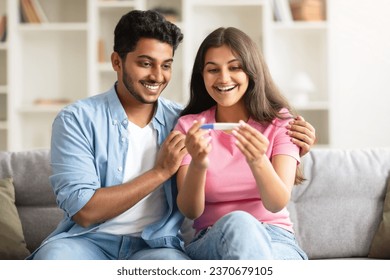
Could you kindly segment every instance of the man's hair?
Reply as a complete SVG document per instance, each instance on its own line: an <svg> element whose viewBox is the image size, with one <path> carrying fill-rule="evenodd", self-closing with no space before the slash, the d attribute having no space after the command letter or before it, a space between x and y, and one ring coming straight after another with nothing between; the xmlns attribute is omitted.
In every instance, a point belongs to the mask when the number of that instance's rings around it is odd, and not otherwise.
<svg viewBox="0 0 390 280"><path fill-rule="evenodd" d="M114 51L118 53L123 60L125 58L127 53L134 51L138 42L142 38L147 38L156 39L162 42L167 43L173 47L173 51L174 53L180 43L183 39L183 35L180 29L174 24L166 20L161 14L156 11L148 10L144 11L136 10L132 10L121 17L115 28L114 35Z"/></svg>

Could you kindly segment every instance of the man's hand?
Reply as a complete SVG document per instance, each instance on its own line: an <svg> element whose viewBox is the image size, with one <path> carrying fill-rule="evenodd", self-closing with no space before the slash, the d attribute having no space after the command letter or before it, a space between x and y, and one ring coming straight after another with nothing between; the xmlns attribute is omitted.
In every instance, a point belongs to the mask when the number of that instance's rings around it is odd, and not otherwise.
<svg viewBox="0 0 390 280"><path fill-rule="evenodd" d="M176 173L184 157L187 153L185 146L185 135L178 131L172 131L165 140L162 145L158 153L156 162L155 169L157 169L161 172L168 178L172 176L172 175Z"/></svg>
<svg viewBox="0 0 390 280"><path fill-rule="evenodd" d="M293 121L291 121L287 127L289 135L292 137L292 142L298 146L300 147L300 155L301 157L305 155L311 148L316 142L315 128L308 122L304 120L305 119L301 116L297 116Z"/></svg>

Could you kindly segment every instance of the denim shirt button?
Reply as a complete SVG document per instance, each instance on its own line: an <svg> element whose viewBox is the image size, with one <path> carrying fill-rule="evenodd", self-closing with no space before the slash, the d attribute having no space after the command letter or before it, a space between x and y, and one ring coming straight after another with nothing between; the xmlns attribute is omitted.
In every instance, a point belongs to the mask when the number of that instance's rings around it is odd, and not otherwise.
<svg viewBox="0 0 390 280"><path fill-rule="evenodd" d="M123 169L120 165L118 168L118 172L119 170L121 172Z"/></svg>
<svg viewBox="0 0 390 280"><path fill-rule="evenodd" d="M121 140L123 142L125 142L126 138L124 137L122 137Z"/></svg>

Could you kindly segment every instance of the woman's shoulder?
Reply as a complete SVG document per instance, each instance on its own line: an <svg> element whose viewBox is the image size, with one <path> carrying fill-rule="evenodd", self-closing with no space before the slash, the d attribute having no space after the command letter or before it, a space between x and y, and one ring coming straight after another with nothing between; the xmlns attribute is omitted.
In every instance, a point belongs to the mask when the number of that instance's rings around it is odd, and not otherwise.
<svg viewBox="0 0 390 280"><path fill-rule="evenodd" d="M214 107L197 114L190 114L182 116L178 119L184 122L189 122L192 124L194 120L199 120L203 118L205 118L206 122L215 122L215 109Z"/></svg>
<svg viewBox="0 0 390 280"><path fill-rule="evenodd" d="M273 122L273 124L286 124L291 121L294 117L293 115L288 108L283 108L278 111L279 117L275 118Z"/></svg>
<svg viewBox="0 0 390 280"><path fill-rule="evenodd" d="M284 107L280 109L278 113L282 115L284 117L288 117L288 116L292 117L292 114L288 108L286 108Z"/></svg>

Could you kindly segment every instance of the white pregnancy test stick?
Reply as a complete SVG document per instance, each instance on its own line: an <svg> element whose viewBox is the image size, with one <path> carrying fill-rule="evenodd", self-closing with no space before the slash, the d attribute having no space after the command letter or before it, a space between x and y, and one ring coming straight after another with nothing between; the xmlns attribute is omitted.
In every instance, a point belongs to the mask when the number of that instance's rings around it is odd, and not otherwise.
<svg viewBox="0 0 390 280"><path fill-rule="evenodd" d="M201 129L205 129L222 130L230 130L236 128L234 127L238 127L241 125L238 123L206 123L201 126Z"/></svg>

